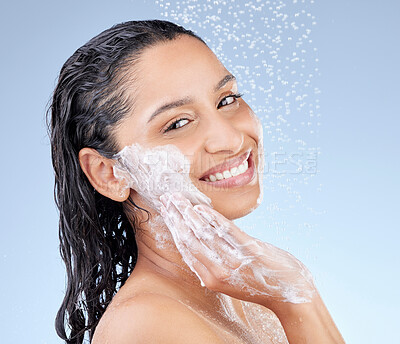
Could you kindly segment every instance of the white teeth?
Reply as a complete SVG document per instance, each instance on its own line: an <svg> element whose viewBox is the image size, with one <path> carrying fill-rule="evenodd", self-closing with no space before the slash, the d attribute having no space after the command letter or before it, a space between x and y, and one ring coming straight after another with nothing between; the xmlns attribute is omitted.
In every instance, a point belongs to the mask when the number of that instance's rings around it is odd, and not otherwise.
<svg viewBox="0 0 400 344"><path fill-rule="evenodd" d="M229 170L226 170L221 173L219 172L214 175L209 175L208 178L205 178L205 181L209 181L213 182L218 180L227 179L242 174L247 171L248 167L248 162L247 160L237 167L234 167Z"/></svg>
<svg viewBox="0 0 400 344"><path fill-rule="evenodd" d="M223 172L223 177L226 179L232 177L232 176L231 172L226 170L226 171Z"/></svg>
<svg viewBox="0 0 400 344"><path fill-rule="evenodd" d="M217 179L217 180L221 180L224 179L223 174L219 173L215 173L217 174L215 175Z"/></svg>
<svg viewBox="0 0 400 344"><path fill-rule="evenodd" d="M232 175L233 176L237 176L239 173L239 171L237 167L233 167L230 171Z"/></svg>

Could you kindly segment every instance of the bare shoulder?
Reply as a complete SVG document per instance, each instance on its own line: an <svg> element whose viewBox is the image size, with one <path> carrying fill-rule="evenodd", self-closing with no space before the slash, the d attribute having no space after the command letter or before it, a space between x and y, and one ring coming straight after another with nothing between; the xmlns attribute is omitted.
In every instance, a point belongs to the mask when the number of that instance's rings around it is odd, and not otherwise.
<svg viewBox="0 0 400 344"><path fill-rule="evenodd" d="M195 344L199 343L220 343L220 339L201 317L200 317L183 304L172 298L164 295L149 293L142 293L111 307L107 309L100 321L96 329L93 339L92 344L104 344L108 343L119 344L172 343L176 344L191 343Z"/></svg>

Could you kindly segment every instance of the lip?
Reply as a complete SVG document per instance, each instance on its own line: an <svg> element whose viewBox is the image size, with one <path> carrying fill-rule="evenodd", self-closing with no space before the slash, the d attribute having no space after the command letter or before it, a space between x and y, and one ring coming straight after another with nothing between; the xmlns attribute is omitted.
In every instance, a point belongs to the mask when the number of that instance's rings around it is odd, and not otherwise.
<svg viewBox="0 0 400 344"><path fill-rule="evenodd" d="M207 177L212 174L214 174L214 175L219 172L221 173L226 170L230 170L233 167L238 166L248 159L251 153L251 149L249 149L243 154L230 160L216 166L206 171L199 179L202 181Z"/></svg>
<svg viewBox="0 0 400 344"><path fill-rule="evenodd" d="M252 149L247 152L239 157L235 159L231 160L225 164L222 164L209 170L204 176L205 177L214 172L218 172L221 171L221 167L225 169L225 170L230 169L229 166L234 167L239 161L239 165L246 160L248 161L248 168L246 172L237 176L226 179L219 180L212 182L208 182L204 180L200 179L200 181L207 184L211 186L220 187L237 187L242 186L247 184L254 179L255 175L255 168L254 155Z"/></svg>

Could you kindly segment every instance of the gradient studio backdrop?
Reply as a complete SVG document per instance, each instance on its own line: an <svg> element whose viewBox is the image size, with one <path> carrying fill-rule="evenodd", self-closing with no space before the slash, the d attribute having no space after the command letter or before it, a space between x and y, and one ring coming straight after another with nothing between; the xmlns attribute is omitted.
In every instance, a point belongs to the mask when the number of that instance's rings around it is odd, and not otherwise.
<svg viewBox="0 0 400 344"><path fill-rule="evenodd" d="M380 2L339 0L330 2L308 0L260 1L159 0L75 1L3 1L0 6L2 40L1 69L1 148L2 152L1 185L1 285L0 342L5 343L61 343L54 331L54 318L64 293L65 273L58 250L57 214L53 199L53 175L44 120L45 109L61 66L76 49L98 33L118 22L143 19L165 19L174 21L194 31L204 38L228 69L237 76L244 98L263 121L266 164L264 176L264 202L255 212L235 222L252 235L290 251L310 268L321 294L347 343L395 343L399 303L399 183L399 143L396 133L400 127L399 112L399 2L384 0Z"/></svg>

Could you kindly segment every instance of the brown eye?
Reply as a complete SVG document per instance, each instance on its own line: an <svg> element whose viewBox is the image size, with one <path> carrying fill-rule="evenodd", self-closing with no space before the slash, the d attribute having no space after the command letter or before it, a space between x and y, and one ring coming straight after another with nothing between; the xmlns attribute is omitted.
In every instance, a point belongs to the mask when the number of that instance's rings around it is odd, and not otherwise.
<svg viewBox="0 0 400 344"><path fill-rule="evenodd" d="M233 100L229 102L228 101L229 98L236 99L240 98L244 94L232 94L228 96L223 98L219 104L220 105L224 106L232 104L234 102ZM219 108L220 108L220 106L216 107Z"/></svg>
<svg viewBox="0 0 400 344"><path fill-rule="evenodd" d="M185 118L182 118L175 121L170 125L168 127L165 131L164 129L164 133L171 130L175 130L180 128L187 124L189 121L189 120Z"/></svg>

